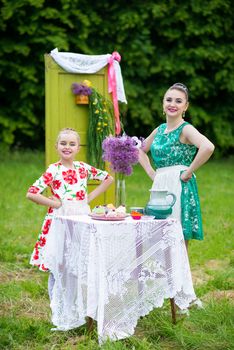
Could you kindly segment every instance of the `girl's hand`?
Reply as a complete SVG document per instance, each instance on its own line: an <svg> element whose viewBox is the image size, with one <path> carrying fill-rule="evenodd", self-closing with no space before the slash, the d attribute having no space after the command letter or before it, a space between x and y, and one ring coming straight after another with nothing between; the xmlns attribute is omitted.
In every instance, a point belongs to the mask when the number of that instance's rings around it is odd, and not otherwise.
<svg viewBox="0 0 234 350"><path fill-rule="evenodd" d="M54 196L52 196L48 198L53 201L53 205L50 206L57 209L59 208L63 205L62 204L61 200Z"/></svg>
<svg viewBox="0 0 234 350"><path fill-rule="evenodd" d="M186 182L187 182L192 178L192 174L189 170L185 170L181 175L180 177L181 181Z"/></svg>

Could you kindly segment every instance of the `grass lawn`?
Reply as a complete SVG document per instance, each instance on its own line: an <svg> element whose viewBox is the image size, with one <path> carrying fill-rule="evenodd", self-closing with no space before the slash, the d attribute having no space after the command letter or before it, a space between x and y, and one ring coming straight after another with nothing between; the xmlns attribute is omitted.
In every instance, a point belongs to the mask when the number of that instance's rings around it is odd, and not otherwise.
<svg viewBox="0 0 234 350"><path fill-rule="evenodd" d="M197 177L202 209L205 240L201 242L192 242L190 246L190 261L196 293L203 300L205 308L201 310L192 309L189 317L181 317L174 327L171 322L169 303L165 302L164 308L156 309L138 322L135 335L125 340L104 344L101 349L108 350L123 350L127 349L138 350L155 350L159 349L168 350L179 350L184 349L195 350L229 350L234 349L233 323L234 319L234 290L233 271L234 261L233 248L234 244L233 235L234 214L233 205L234 184L233 186L234 158L226 160L211 161L205 165L196 173ZM47 274L41 272L29 265L29 259L44 217L45 209L32 203L25 198L26 190L44 170L44 157L43 153L24 152L11 155L2 159L0 163L1 193L0 214L1 218L0 227L0 349L70 349L93 350L99 349L95 332L88 336L84 327L68 332L51 332L50 311L47 293ZM148 190L151 186L151 182L140 167L136 165L133 175L127 179L127 206L145 206L149 198Z"/></svg>

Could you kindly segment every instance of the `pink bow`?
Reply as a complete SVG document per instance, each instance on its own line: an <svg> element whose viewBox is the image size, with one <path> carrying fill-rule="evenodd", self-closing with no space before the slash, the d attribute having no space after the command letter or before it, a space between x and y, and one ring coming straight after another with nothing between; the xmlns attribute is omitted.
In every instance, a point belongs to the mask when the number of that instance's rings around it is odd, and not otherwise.
<svg viewBox="0 0 234 350"><path fill-rule="evenodd" d="M113 52L111 56L108 60L108 92L111 93L112 93L113 104L114 108L115 122L115 129L116 135L119 135L121 131L120 121L119 114L119 108L118 103L117 94L116 77L114 67L114 60L116 60L119 62L121 61L121 57L119 53L115 51L116 52Z"/></svg>

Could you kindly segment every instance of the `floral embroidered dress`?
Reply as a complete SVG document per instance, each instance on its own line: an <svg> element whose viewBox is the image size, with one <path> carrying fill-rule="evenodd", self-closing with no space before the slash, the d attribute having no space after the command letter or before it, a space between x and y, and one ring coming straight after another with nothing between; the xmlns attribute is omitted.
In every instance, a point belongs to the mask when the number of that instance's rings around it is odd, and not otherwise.
<svg viewBox="0 0 234 350"><path fill-rule="evenodd" d="M203 234L201 216L200 205L195 175L187 182L180 181L180 176L183 171L187 169L192 162L197 152L197 147L189 144L184 144L180 142L180 136L184 126L190 123L185 122L174 130L166 134L166 123L160 125L151 146L151 152L154 163L157 169L153 185L153 189L166 189L176 195L177 199L173 208L172 217L176 218L181 222L185 239L196 239L200 240L203 239Z"/></svg>
<svg viewBox="0 0 234 350"><path fill-rule="evenodd" d="M65 167L59 162L50 165L44 174L29 188L28 192L35 193L42 193L48 186L53 194L62 201L62 207L66 207L67 204L79 204L79 208L83 207L86 213L88 213L87 196L87 180L100 180L102 181L109 176L107 172L95 168L83 162L73 161L74 169L69 169ZM55 214L61 212L60 209L55 209L50 207L48 210L43 223L42 228L37 241L35 245L33 253L31 257L30 263L39 267L40 270L47 271L46 267L43 263L43 252L51 224L52 219Z"/></svg>

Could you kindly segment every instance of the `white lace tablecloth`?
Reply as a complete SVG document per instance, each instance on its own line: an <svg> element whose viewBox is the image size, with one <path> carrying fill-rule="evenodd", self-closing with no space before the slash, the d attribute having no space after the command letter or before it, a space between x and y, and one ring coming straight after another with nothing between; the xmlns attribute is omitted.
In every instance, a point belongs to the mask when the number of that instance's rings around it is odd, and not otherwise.
<svg viewBox="0 0 234 350"><path fill-rule="evenodd" d="M87 216L72 217L56 216L53 220L45 251L44 262L53 274L55 279L51 300L52 320L53 324L61 330L67 330L80 326L86 322L85 317L88 316L97 321L97 328L100 343L109 338L113 340L125 338L133 334L139 317L148 314L153 308L162 306L165 298L174 298L176 304L182 309L186 308L192 300L196 299L193 287L190 269L184 242L181 225L175 219L161 220L144 220L136 221L129 217L122 221L96 221Z"/></svg>

